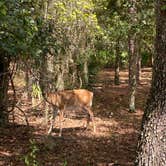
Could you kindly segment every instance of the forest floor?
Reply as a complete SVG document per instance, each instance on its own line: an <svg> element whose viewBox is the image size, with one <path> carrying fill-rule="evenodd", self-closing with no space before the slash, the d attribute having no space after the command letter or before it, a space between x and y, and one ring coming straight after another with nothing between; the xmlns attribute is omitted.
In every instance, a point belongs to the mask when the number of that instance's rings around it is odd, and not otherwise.
<svg viewBox="0 0 166 166"><path fill-rule="evenodd" d="M66 117L63 123L63 136L58 138L58 125L55 125L52 135L47 138L45 126L43 123L44 120L43 113L40 109L30 109L30 105L28 101L22 99L24 96L20 91L19 96L20 100L19 107L26 112L29 122L29 127L27 127L25 122L16 117L15 118L15 123L5 128L0 128L0 165L5 166L22 166L26 165L25 162L31 162L30 166L36 166L34 162L37 162L39 166L114 166L133 166L136 153L136 149L139 132L140 132L141 120L144 108L149 90L151 77L151 68L142 69L142 78L140 83L137 88L136 99L136 113L129 113L128 110L128 72L125 70L121 71L120 76L121 84L117 86L114 85L113 80L114 73L112 69L105 69L99 73L93 86L94 97L93 106L93 110L95 117L95 121L97 128L97 132L93 133L92 123L87 130L84 130L83 125L84 120L80 119ZM17 115L22 114L21 110Z"/></svg>

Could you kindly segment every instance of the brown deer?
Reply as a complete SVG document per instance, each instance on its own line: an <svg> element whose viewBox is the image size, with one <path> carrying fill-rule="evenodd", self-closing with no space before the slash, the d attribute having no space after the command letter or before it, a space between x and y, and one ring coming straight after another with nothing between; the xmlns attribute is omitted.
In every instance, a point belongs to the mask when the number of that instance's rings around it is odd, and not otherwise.
<svg viewBox="0 0 166 166"><path fill-rule="evenodd" d="M59 136L63 135L62 134L62 122L65 111L65 110L69 109L72 110L77 109L85 111L88 115L86 128L90 121L91 120L93 124L93 131L96 132L96 127L95 125L93 112L91 110L92 103L93 97L93 93L87 90L83 89L78 89L76 90L69 90L59 91L54 93L50 93L46 95L47 101L52 106L53 110L53 117L51 123L51 125L48 131L48 133L49 135L52 131L55 118L58 112L59 112L60 129Z"/></svg>

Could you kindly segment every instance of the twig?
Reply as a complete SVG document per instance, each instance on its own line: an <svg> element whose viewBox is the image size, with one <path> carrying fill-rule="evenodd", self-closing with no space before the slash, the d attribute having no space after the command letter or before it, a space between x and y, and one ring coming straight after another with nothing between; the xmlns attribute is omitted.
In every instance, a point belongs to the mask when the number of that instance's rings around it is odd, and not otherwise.
<svg viewBox="0 0 166 166"><path fill-rule="evenodd" d="M23 114L24 115L27 126L29 127L29 124L28 119L25 113L21 108L16 105L15 107L18 109L19 109L19 112L20 110Z"/></svg>

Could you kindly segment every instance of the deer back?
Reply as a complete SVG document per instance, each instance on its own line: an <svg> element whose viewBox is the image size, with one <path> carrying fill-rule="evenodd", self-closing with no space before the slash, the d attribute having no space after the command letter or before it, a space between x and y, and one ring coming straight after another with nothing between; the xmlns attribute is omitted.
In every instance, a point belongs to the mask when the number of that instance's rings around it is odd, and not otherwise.
<svg viewBox="0 0 166 166"><path fill-rule="evenodd" d="M78 89L76 90L66 90L53 93L50 93L47 97L48 101L54 105L55 105L60 108L58 109L63 109L67 107L90 107L92 106L93 94L93 93L87 90L82 89Z"/></svg>

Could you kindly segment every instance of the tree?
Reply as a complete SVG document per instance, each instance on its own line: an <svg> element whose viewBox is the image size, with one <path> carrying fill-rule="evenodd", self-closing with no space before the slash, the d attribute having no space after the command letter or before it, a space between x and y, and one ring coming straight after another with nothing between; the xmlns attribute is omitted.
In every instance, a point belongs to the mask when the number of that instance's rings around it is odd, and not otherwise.
<svg viewBox="0 0 166 166"><path fill-rule="evenodd" d="M34 57L35 56L34 52L36 52L36 48L32 45L34 37L35 34L38 30L36 26L36 20L35 20L37 16L36 7L38 6L38 2L34 3L31 1L17 0L15 1L11 0L7 0L9 1L2 0L0 3L0 67L0 86L1 84L0 91L0 126L7 124L9 119L8 118L9 114L8 107L8 92L9 80L10 68L10 64L13 60L24 58Z"/></svg>
<svg viewBox="0 0 166 166"><path fill-rule="evenodd" d="M96 11L98 18L99 22L101 26L105 32L109 42L109 48L104 49L110 49L110 52L108 56L110 57L110 54L115 56L109 60L114 62L114 70L115 71L114 80L115 85L119 85L120 83L120 79L119 77L120 73L120 69L122 62L122 54L127 51L128 45L126 43L128 32L129 27L128 24L128 18L126 13L127 7L128 2L123 0L111 0L107 1L103 0L104 1L98 1L96 0ZM103 43L107 40L103 40L103 42L101 43ZM113 64L112 62L108 62L112 64Z"/></svg>
<svg viewBox="0 0 166 166"><path fill-rule="evenodd" d="M6 124L7 122L8 124L8 117L7 110L8 106L7 105L8 101L8 97L7 93L8 89L9 73L8 69L9 67L9 62L8 58L4 55L0 55L0 126L2 126Z"/></svg>
<svg viewBox="0 0 166 166"><path fill-rule="evenodd" d="M0 71L0 122L4 123L8 118L8 112L7 99L9 72L11 62L15 59L16 63L21 62L21 69L26 71L27 90L32 90L33 84L39 83L41 73L46 75L42 76L43 83L46 87L50 87L51 91L77 87L79 78L75 77L82 77L84 83L88 83L89 52L93 49L93 45L96 33L98 30L98 25L96 16L93 11L93 2L88 0L70 0L72 1L64 0L52 1L44 0L7 0L9 1L2 0L0 3L0 63ZM35 80L31 80L32 76L35 76ZM44 71L44 64L46 69ZM76 66L82 66L79 68ZM84 69L83 73L81 69ZM81 71L81 74L77 74ZM30 85L29 82L33 82ZM27 63L27 58L28 60L28 66ZM39 69L43 68L43 70Z"/></svg>
<svg viewBox="0 0 166 166"><path fill-rule="evenodd" d="M137 63L137 36L136 29L137 19L137 15L136 0L130 0L130 5L129 9L130 17L130 28L131 26L129 33L129 111L134 112L135 110L135 101L136 83L136 75L137 67L136 69Z"/></svg>
<svg viewBox="0 0 166 166"><path fill-rule="evenodd" d="M156 32L155 53L153 71L152 84L150 92L150 95L147 101L145 112L143 117L141 134L140 137L138 144L136 163L136 166L165 166L166 164L166 108L166 28L165 30L166 24L166 1L160 0L156 0Z"/></svg>
<svg viewBox="0 0 166 166"><path fill-rule="evenodd" d="M54 67L54 71L49 73L52 73L52 79L55 83L56 90L62 90L68 88L74 88L78 87L78 82L79 78L77 78L79 74L77 73L81 73L80 76L84 84L88 84L88 74L89 53L92 49L96 31L97 31L97 19L93 11L93 5L92 1L82 0L70 0L72 1L64 0L59 0L57 1L53 0L47 4L48 11L47 16L47 22L52 22L51 27L52 25L52 31L49 36L53 36L56 38L57 46L56 45L57 50L52 54L54 57L51 63ZM51 54L48 52L49 48L46 48L45 55L46 53Z"/></svg>
<svg viewBox="0 0 166 166"><path fill-rule="evenodd" d="M150 0L146 1L140 1L138 4L137 2L138 20L138 24L137 26L138 30L137 35L138 33L137 42L138 42L137 49L137 83L140 83L141 77L141 70L142 63L143 61L147 66L147 60L146 63L145 63L145 59L143 55L146 53L148 59L150 59L150 56L153 57L150 55L154 54L154 48L153 44L155 33L155 27L154 23L155 18L154 13L154 2Z"/></svg>
<svg viewBox="0 0 166 166"><path fill-rule="evenodd" d="M115 64L115 72L114 81L115 85L119 85L120 83L119 73L120 63L120 56L119 43L119 39L117 39L116 47L116 51Z"/></svg>

